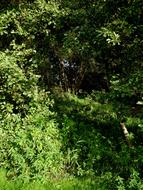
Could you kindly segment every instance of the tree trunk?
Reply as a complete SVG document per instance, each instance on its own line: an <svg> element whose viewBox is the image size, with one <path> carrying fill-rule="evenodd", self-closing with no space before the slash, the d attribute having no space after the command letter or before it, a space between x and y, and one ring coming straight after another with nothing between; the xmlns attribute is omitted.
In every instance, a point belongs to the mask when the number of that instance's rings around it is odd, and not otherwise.
<svg viewBox="0 0 143 190"><path fill-rule="evenodd" d="M132 145L129 138L129 133L125 125L125 123L121 122L120 125L121 128L126 141L129 147L133 146Z"/></svg>

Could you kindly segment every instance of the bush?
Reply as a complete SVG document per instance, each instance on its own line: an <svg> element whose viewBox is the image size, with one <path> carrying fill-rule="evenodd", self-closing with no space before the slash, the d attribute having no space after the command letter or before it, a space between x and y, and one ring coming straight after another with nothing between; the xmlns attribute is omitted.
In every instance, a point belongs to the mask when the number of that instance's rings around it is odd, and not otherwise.
<svg viewBox="0 0 143 190"><path fill-rule="evenodd" d="M62 173L62 163L63 159L61 151L60 152L61 146L61 140L57 126L56 122L52 119L54 114L48 108L51 103L50 100L44 100L46 95L45 93L38 93L37 96L37 100L31 102L29 110L27 115L23 118L21 118L20 114L9 113L5 114L1 121L0 132L0 155L1 159L0 164L1 167L7 169L7 177L14 178L18 176L21 178L38 179L43 180L49 177L59 177Z"/></svg>

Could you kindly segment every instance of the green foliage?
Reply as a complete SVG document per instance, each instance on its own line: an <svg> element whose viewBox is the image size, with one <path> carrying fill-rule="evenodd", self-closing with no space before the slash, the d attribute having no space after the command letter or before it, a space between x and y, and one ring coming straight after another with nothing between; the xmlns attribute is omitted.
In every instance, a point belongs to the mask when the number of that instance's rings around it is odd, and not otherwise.
<svg viewBox="0 0 143 190"><path fill-rule="evenodd" d="M24 66L33 64L39 69L36 69L36 73L40 74L40 85L44 83L44 87L49 88L60 84L64 89L65 82L68 90L68 88L77 91L84 77L89 74L90 66L92 66L92 72L96 75L100 73L109 85L112 75L118 74L120 79L124 78L128 79L127 73L136 74L136 69L140 70L142 66L142 27L141 10L142 4L141 0L131 2L109 1L94 1L82 2L73 0L69 2L65 0L61 2L52 0L48 1L44 0L22 1L9 0L7 4L9 4L8 8L5 7L2 0L1 6L4 7L0 13L1 18L0 27L0 50L3 51L7 50L14 51L15 56L21 53L16 51L21 46L25 61L24 62ZM60 62L66 59L69 64L68 68L64 67L65 68L60 67ZM26 52L30 50L36 53L35 55ZM21 66L21 58L19 61ZM90 79L94 82L94 78Z"/></svg>
<svg viewBox="0 0 143 190"><path fill-rule="evenodd" d="M126 1L100 0L92 1L62 0L64 1L44 0L1 0L0 5L0 106L0 166L5 169L7 177L17 180L33 180L44 181L51 178L55 181L68 174L83 177L87 176L85 183L76 181L75 179L70 180L64 185L64 181L50 188L61 189L89 189L88 185L93 189L106 189L142 189L142 175L143 161L142 150L143 126L142 111L143 113L142 100L143 95L142 78L143 74L142 67L142 44L143 34L142 7L142 0ZM5 189L23 188L48 188L33 184L20 187L17 182L10 182L5 179ZM128 138L132 145L128 147L126 138L120 125L123 121L129 133ZM88 92L95 90L91 95L82 93L81 94L79 89ZM69 90L78 94L78 95L62 92ZM46 90L52 90L53 94L48 94ZM61 89L54 92L54 88Z"/></svg>
<svg viewBox="0 0 143 190"><path fill-rule="evenodd" d="M20 114L9 113L5 114L1 120L0 136L0 155L1 159L0 163L1 167L7 169L7 177L14 178L18 176L22 179L27 178L37 179L44 180L48 177L57 177L62 175L62 165L63 159L62 154L60 150L61 146L61 139L58 131L56 122L52 118L54 113L48 110L48 106L52 104L47 98L43 97L47 95L44 93L35 94L35 101L31 102L29 110L27 115L23 118L21 118Z"/></svg>
<svg viewBox="0 0 143 190"><path fill-rule="evenodd" d="M21 113L24 115L28 109L28 106L30 102L34 99L34 95L33 93L36 89L36 85L38 77L31 72L30 70L25 74L24 70L19 66L16 64L18 60L19 59L9 53L1 53L0 56L0 72L1 80L0 93L1 91L0 98L0 107L1 111L6 112L10 112Z"/></svg>
<svg viewBox="0 0 143 190"><path fill-rule="evenodd" d="M93 189L93 190L98 188L99 189L104 190L105 185L103 184L98 184L97 179L96 182L94 180L86 179L67 178L66 178L59 181L46 181L46 183L42 184L38 181L37 180L34 182L29 182L29 183L21 181L21 180L12 181L7 180L6 175L4 171L1 171L0 176L0 185L2 190L14 190L18 189L23 190L28 190L32 189L41 190L84 190Z"/></svg>
<svg viewBox="0 0 143 190"><path fill-rule="evenodd" d="M124 175L129 169L128 165L130 159L133 152L128 152L128 147L124 146L124 141L120 127L120 119L117 115L112 105L107 104L103 104L94 101L93 97L82 98L78 98L76 95L67 94L62 97L58 97L55 102L57 107L55 107L58 112L59 118L58 118L63 138L63 149L66 155L66 168L69 172L74 173L77 175L99 175L99 173L105 173L106 171L110 171L119 173L119 175ZM125 173L124 167L128 170ZM135 162L132 160L132 164Z"/></svg>
<svg viewBox="0 0 143 190"><path fill-rule="evenodd" d="M136 171L133 171L133 172L128 181L124 181L124 179L118 176L114 178L110 172L108 172L106 174L99 177L88 179L90 178L82 178L84 179L78 178L65 178L59 181L54 181L54 182L50 180L46 181L46 183L42 184L40 181L30 182L27 183L26 181L24 182L20 180L14 180L16 181L8 180L7 181L6 175L4 171L1 171L0 176L0 185L2 190L17 190L15 189L26 190L32 189L41 190L91 190L89 189L94 190L98 189L101 190L111 189L120 190L129 190L138 189L142 190L143 188L143 183L141 179L139 177Z"/></svg>
<svg viewBox="0 0 143 190"><path fill-rule="evenodd" d="M111 94L99 92L95 92L90 96L82 97L78 97L69 93L63 94L61 96L56 94L55 99L55 105L54 109L58 112L57 118L63 139L62 148L64 152L65 156L65 168L69 173L74 174L80 176L100 176L99 178L103 177L103 181L107 173L110 171L112 176L107 185L106 189L110 189L109 187L116 189L115 187L129 189L128 184L132 178L129 176L132 176L134 169L140 176L143 164L141 151L142 149L141 141L143 133L142 132L142 121L140 116L133 117L129 114L124 115L125 110L127 109L126 106L121 109L118 102L111 101ZM131 143L133 147L129 148L126 143L124 137L123 132L120 127L121 119L125 119L125 124L129 132L129 138ZM117 175L118 177L123 179L123 184L115 183ZM140 180L143 178L141 176Z"/></svg>

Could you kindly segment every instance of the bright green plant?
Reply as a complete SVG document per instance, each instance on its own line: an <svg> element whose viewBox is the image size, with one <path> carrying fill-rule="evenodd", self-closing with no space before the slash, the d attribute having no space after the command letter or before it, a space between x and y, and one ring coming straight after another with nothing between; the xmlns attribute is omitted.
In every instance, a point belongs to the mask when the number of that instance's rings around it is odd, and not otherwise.
<svg viewBox="0 0 143 190"><path fill-rule="evenodd" d="M28 178L44 180L48 177L58 177L62 174L63 164L63 159L61 151L60 152L61 146L61 141L57 127L56 122L52 118L54 113L48 110L48 106L51 104L47 97L46 103L44 99L46 95L45 93L35 93L35 100L37 95L37 100L31 102L29 110L27 115L23 118L21 118L20 114L9 113L5 114L1 121L0 132L0 158L1 156L0 165L1 167L7 169L7 174L10 178L14 178L18 176L21 178Z"/></svg>

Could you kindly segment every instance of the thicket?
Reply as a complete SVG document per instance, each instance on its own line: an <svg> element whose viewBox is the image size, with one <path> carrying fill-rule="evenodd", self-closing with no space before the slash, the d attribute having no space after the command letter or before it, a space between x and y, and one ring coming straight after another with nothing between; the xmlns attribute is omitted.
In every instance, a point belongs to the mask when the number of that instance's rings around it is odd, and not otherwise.
<svg viewBox="0 0 143 190"><path fill-rule="evenodd" d="M142 57L143 37L142 0L126 1L114 1L110 0L90 1L65 0L61 1L31 0L13 0L5 1L1 0L0 5L0 165L2 169L0 185L3 190L28 188L47 189L63 189L123 189L143 189L142 175L143 163L143 117L143 76L143 62ZM45 183L42 187L40 183Z"/></svg>

